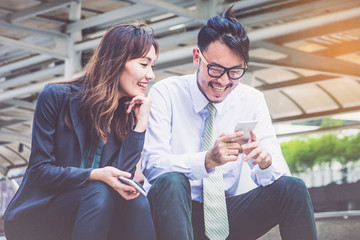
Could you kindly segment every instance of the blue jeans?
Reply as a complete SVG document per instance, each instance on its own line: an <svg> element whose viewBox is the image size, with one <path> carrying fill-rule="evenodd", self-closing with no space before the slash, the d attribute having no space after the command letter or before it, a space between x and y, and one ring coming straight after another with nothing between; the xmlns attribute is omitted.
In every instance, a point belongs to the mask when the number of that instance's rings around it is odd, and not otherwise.
<svg viewBox="0 0 360 240"><path fill-rule="evenodd" d="M66 192L60 193L56 199L49 205L35 211L30 210L14 221L5 221L5 232L8 240L22 240L26 239L47 240L71 240L105 240L122 239L127 240L131 239L142 240L147 239L156 240L149 204L147 198L141 195L135 199L127 201L121 197L119 193L114 190L105 183L96 181L86 183L84 187L71 190Z"/></svg>
<svg viewBox="0 0 360 240"><path fill-rule="evenodd" d="M244 240L256 239L263 235L273 227L279 224L282 239L301 240L310 240L317 239L317 235L312 204L308 191L303 181L298 178L283 176L269 186L263 187L259 187L241 195L231 197L226 199L229 222L230 233L227 239L246 239ZM189 239L206 240L207 238L204 233L203 206L201 202L191 201L191 189L188 179L182 174L173 172L161 175L154 183L151 188L148 195L149 199L156 232L158 240L185 240Z"/></svg>

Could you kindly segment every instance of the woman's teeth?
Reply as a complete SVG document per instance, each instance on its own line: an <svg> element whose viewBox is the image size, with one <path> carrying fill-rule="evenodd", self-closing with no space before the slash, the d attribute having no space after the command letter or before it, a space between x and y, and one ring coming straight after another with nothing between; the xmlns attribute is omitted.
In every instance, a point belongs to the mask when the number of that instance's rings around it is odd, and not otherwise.
<svg viewBox="0 0 360 240"><path fill-rule="evenodd" d="M137 83L137 85L138 85L145 88L146 86L146 84L142 83Z"/></svg>

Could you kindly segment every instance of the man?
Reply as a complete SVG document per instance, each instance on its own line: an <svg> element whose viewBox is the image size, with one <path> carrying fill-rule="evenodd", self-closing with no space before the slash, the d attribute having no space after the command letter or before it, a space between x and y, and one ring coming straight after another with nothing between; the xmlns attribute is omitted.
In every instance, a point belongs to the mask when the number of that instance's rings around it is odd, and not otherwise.
<svg viewBox="0 0 360 240"><path fill-rule="evenodd" d="M148 194L157 235L159 240L212 239L256 239L278 224L283 239L298 239L305 240L316 239L316 230L312 206L306 186L300 179L286 176L287 168L273 129L270 116L262 93L246 85L241 84L240 80L247 69L249 41L243 26L233 17L230 8L223 15L210 18L200 31L198 37L198 48L193 50L193 61L197 68L196 74L170 78L162 81L153 86L149 94L153 101L143 154L142 169L146 178L145 187L150 190ZM243 131L234 131L237 122L256 120L257 124L248 142L242 142ZM240 195L238 190L243 187L249 175L258 187ZM246 177L246 169L252 169ZM216 127L215 140L213 136Z"/></svg>

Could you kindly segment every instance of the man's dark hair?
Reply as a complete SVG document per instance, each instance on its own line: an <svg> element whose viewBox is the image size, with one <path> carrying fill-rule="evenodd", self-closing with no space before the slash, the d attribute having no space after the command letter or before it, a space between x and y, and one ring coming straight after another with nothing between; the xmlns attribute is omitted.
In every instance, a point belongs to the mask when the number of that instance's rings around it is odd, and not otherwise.
<svg viewBox="0 0 360 240"><path fill-rule="evenodd" d="M245 30L243 26L234 16L232 12L232 5L220 16L216 16L209 18L207 22L200 30L198 36L198 46L202 52L206 50L210 43L219 40L235 52L248 64L249 56L248 52L249 50L249 39Z"/></svg>

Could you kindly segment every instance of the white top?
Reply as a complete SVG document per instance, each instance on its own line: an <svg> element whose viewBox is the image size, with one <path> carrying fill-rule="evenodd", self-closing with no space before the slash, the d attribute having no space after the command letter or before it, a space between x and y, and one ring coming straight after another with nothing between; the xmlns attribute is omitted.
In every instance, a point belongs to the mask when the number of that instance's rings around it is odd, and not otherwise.
<svg viewBox="0 0 360 240"><path fill-rule="evenodd" d="M206 152L202 152L202 142L206 119L209 115L206 107L208 101L198 88L195 75L190 75L170 77L155 84L150 90L149 95L152 99L152 105L148 128L146 132L142 163L142 170L146 178L144 186L147 191L155 179L162 174L168 172L181 172L190 179L192 199L202 202L202 179L209 176L213 172L213 168L207 171L205 167L205 158ZM240 154L237 161L230 162L222 166L226 197L237 195L252 189L260 185L265 186L270 184L284 174L290 172L283 156L273 128L269 112L263 94L259 91L249 86L240 83L222 102L213 104L217 110L215 117L215 123L217 134L228 132L233 132L238 122L256 120L257 124L254 131L258 139L269 153L272 159L272 165L265 170L261 170L258 165L252 166L252 159L247 164L242 161L244 154Z"/></svg>

